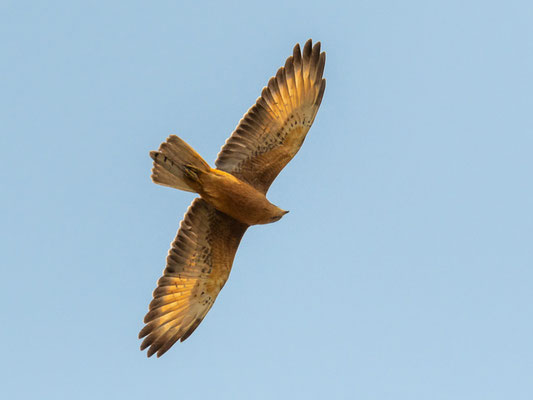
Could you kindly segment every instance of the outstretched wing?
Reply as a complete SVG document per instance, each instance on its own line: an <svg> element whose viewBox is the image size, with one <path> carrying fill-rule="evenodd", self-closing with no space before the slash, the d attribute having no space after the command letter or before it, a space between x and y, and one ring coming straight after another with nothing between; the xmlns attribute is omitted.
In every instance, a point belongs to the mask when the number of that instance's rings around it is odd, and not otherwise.
<svg viewBox="0 0 533 400"><path fill-rule="evenodd" d="M222 148L215 163L218 168L230 173L265 193L278 174L299 150L313 122L321 102L325 87L325 81L322 77L325 63L325 52L320 53L320 41L314 45L308 39L301 54L299 43L294 47L293 55L286 60L285 66L279 69L275 77L271 78L255 105L250 108Z"/></svg>
<svg viewBox="0 0 533 400"><path fill-rule="evenodd" d="M193 202L186 213L167 257L167 264L162 276L158 281L149 310L144 319L146 324L139 334L140 338L146 337L141 345L141 350L149 347L147 354L150 358L156 351L158 357L165 353L178 340L183 341L189 337L205 317L228 278L236 251L247 226L220 212L198 197Z"/></svg>

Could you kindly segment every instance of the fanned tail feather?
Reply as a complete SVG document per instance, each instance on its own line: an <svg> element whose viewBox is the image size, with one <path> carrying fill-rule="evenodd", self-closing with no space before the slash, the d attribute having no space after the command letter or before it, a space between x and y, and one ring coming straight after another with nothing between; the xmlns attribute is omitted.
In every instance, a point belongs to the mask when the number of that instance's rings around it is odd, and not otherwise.
<svg viewBox="0 0 533 400"><path fill-rule="evenodd" d="M200 174L210 171L209 166L197 152L184 141L175 135L170 135L165 142L162 143L158 151L151 151L150 155L154 162L151 177L154 183L190 192L198 192L199 186L198 178Z"/></svg>

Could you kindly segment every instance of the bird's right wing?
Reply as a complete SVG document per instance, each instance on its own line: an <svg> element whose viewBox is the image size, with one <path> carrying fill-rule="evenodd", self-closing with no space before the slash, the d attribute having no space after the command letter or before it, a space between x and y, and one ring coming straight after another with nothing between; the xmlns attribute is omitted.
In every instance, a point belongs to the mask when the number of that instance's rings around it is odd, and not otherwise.
<svg viewBox="0 0 533 400"><path fill-rule="evenodd" d="M141 345L141 350L149 347L147 354L150 358L156 352L158 357L165 353L178 340L184 341L192 334L210 309L229 276L235 254L241 239L248 226L220 212L200 198L196 198L186 213L167 257L167 264L162 276L158 281L149 310L144 319L146 324L139 334L140 338L146 337Z"/></svg>
<svg viewBox="0 0 533 400"><path fill-rule="evenodd" d="M286 61L285 66L280 68L275 77L271 78L254 105L248 110L222 148L215 163L218 168L229 173L250 184L265 194L275 178L299 150L314 120L321 103L326 83L322 76L325 64L325 53L320 51L320 41L313 46L309 39L301 52L298 44L294 47L293 54Z"/></svg>

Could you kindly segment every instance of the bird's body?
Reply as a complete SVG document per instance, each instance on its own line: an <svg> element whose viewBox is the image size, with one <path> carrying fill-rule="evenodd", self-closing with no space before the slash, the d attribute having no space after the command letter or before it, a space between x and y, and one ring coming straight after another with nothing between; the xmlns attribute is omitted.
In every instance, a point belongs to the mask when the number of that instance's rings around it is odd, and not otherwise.
<svg viewBox="0 0 533 400"><path fill-rule="evenodd" d="M274 205L267 199L265 195L245 182L242 181L230 174L217 169L212 169L210 174L207 175L203 185L202 190L198 192L203 199L220 211L249 226L274 222L278 220L287 212Z"/></svg>
<svg viewBox="0 0 533 400"><path fill-rule="evenodd" d="M155 166L154 176L158 176L158 170L162 168L173 175L163 184L180 189L189 189L199 194L201 198L218 210L249 226L274 222L278 220L287 212L269 202L264 194L251 185L224 171L209 166L198 153L177 136L171 135L161 146L158 152L153 151L149 154L154 160Z"/></svg>
<svg viewBox="0 0 533 400"><path fill-rule="evenodd" d="M217 168L211 168L193 148L173 134L155 151L149 152L154 161L152 179L155 183L200 194L200 198L195 199L186 213L167 257L167 265L153 294L153 299L144 320L146 324L139 335L143 340L141 349L149 348L147 356L164 354L176 341L188 338L207 314L228 278L240 240L249 226L278 221L287 212L272 204L266 197L268 188L279 173L299 150L320 106L326 83L322 76L325 63L325 53L320 53L320 42L313 45L309 39L301 53L299 45L295 46L293 54L263 90L261 96L246 114L221 150L215 163Z"/></svg>

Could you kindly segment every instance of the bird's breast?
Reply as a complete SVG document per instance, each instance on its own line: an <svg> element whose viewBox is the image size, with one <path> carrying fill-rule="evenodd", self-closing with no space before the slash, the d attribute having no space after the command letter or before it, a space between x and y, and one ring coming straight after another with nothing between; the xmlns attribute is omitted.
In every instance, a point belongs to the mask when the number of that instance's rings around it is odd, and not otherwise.
<svg viewBox="0 0 533 400"><path fill-rule="evenodd" d="M265 195L247 183L242 181L230 174L220 170L212 169L210 173L205 175L201 181L202 186L199 192L200 196L218 210L234 218L239 221L248 225L253 225L265 223L272 218L273 206L267 199Z"/></svg>

